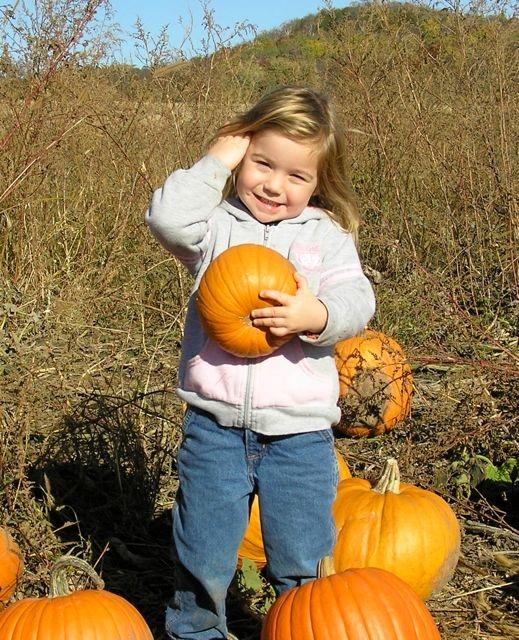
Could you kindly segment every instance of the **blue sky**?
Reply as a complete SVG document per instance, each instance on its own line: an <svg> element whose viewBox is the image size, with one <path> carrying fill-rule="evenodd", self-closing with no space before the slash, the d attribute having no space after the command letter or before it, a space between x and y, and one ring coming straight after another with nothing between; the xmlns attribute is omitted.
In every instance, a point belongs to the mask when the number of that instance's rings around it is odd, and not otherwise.
<svg viewBox="0 0 519 640"><path fill-rule="evenodd" d="M134 32L133 26L138 16L142 20L143 28L155 38L159 33L162 26L169 25L168 33L172 47L180 47L185 31L185 26L192 24L192 39L194 47L199 50L204 33L202 0L112 0L111 4L115 12L114 20L119 24L122 30L121 37L127 42L122 44L122 55L130 62L137 62L134 58L134 46L130 34ZM306 16L311 13L316 13L325 7L323 0L206 0L205 4L213 11L215 24L228 29L225 33L229 34L237 23L246 21L252 24L259 32L276 27L289 20ZM352 2L341 0L331 0L330 5L337 8L348 6Z"/></svg>

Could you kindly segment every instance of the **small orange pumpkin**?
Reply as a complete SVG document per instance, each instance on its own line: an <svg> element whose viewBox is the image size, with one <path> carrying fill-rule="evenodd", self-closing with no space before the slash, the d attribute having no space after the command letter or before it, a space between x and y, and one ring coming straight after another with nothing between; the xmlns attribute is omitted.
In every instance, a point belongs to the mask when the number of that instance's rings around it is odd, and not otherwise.
<svg viewBox="0 0 519 640"><path fill-rule="evenodd" d="M273 302L259 297L259 293L265 289L273 289L292 295L296 293L297 288L294 276L295 269L289 261L276 251L260 245L244 244L231 247L215 258L204 273L197 294L197 305L203 326L208 336L217 342L221 348L234 355L252 358L267 355L292 338L290 335L282 338L275 336L265 329L252 326L250 316L251 310L272 306Z"/></svg>
<svg viewBox="0 0 519 640"><path fill-rule="evenodd" d="M363 334L340 342L335 346L335 360L339 376L340 392L341 421L336 429L351 437L362 437L379 435L392 429L409 415L413 388L411 368L400 346L396 341L382 333L372 330L366 330Z"/></svg>
<svg viewBox="0 0 519 640"><path fill-rule="evenodd" d="M35 638L39 640L90 640L95 637L105 640L153 640L152 633L144 619L134 606L120 596L104 590L104 583L90 566L78 558L66 556L56 562L51 571L51 581L50 596L41 598L27 598L13 603L0 614L0 639L5 640L31 640ZM99 589L88 589L67 593L67 588L63 586L63 575L66 568L71 565L87 572L96 583Z"/></svg>
<svg viewBox="0 0 519 640"><path fill-rule="evenodd" d="M261 529L259 501L256 495L252 504L248 527L240 546L238 553L238 563L240 564L242 560L247 559L254 561L259 568L266 566L266 559ZM336 448L336 457L338 465L339 482L347 478L351 478L351 473L346 462L340 452Z"/></svg>
<svg viewBox="0 0 519 640"><path fill-rule="evenodd" d="M440 635L433 619L426 606L405 582L394 575L381 569L371 568L361 568L330 575L319 571L321 577L284 592L268 611L262 627L261 640L386 640L390 638L401 640L440 640Z"/></svg>
<svg viewBox="0 0 519 640"><path fill-rule="evenodd" d="M453 575L460 554L460 527L455 513L443 498L432 492L400 481L397 460L388 459L379 482L374 486L367 480L356 477L340 482L333 508L337 531L337 539L334 551L334 562L338 572L353 568L376 567L390 571L409 584L420 597L425 599L442 588Z"/></svg>
<svg viewBox="0 0 519 640"><path fill-rule="evenodd" d="M0 603L4 603L8 601L14 592L19 579L23 570L23 561L19 547L6 529L0 527Z"/></svg>

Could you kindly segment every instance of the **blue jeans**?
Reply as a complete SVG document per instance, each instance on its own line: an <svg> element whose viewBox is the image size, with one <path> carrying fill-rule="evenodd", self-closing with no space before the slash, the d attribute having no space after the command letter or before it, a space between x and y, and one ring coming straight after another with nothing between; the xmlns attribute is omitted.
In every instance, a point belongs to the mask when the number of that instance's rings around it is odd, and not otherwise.
<svg viewBox="0 0 519 640"><path fill-rule="evenodd" d="M257 492L260 504L261 523L269 578L277 594L316 577L317 564L322 557L331 553L335 539L335 529L332 512L338 478L338 472L331 429L285 436L266 436L244 429L221 427L210 414L190 407L184 419L184 438L177 457L180 486L173 512L173 537L177 559L177 590L166 611L166 630L169 638L187 640L221 640L227 637L225 598L236 568L238 549L248 524L249 506L253 494Z"/></svg>

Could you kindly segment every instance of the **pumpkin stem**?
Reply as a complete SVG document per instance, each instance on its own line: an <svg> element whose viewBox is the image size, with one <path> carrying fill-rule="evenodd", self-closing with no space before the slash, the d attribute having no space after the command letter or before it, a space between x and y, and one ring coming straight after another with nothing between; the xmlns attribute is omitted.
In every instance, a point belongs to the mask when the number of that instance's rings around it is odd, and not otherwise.
<svg viewBox="0 0 519 640"><path fill-rule="evenodd" d="M72 567L80 570L87 574L94 584L96 588L102 590L105 586L104 581L88 563L80 558L73 556L62 556L52 566L50 574L50 581L49 598L67 595L71 593L66 575L67 569Z"/></svg>
<svg viewBox="0 0 519 640"><path fill-rule="evenodd" d="M379 493L384 494L390 492L398 494L400 491L400 474L397 461L395 458L388 458L385 463L381 476L379 480L372 490Z"/></svg>
<svg viewBox="0 0 519 640"><path fill-rule="evenodd" d="M336 573L333 557L334 556L328 555L319 560L317 568L317 578L327 577Z"/></svg>

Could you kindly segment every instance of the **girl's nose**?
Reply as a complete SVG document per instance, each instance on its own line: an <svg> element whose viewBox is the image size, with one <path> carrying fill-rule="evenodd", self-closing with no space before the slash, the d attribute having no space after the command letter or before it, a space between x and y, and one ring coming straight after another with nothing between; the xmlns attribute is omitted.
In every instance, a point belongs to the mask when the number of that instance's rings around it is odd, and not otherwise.
<svg viewBox="0 0 519 640"><path fill-rule="evenodd" d="M275 172L271 172L265 181L264 185L264 189L270 193L274 194L278 194L282 192L282 176Z"/></svg>

